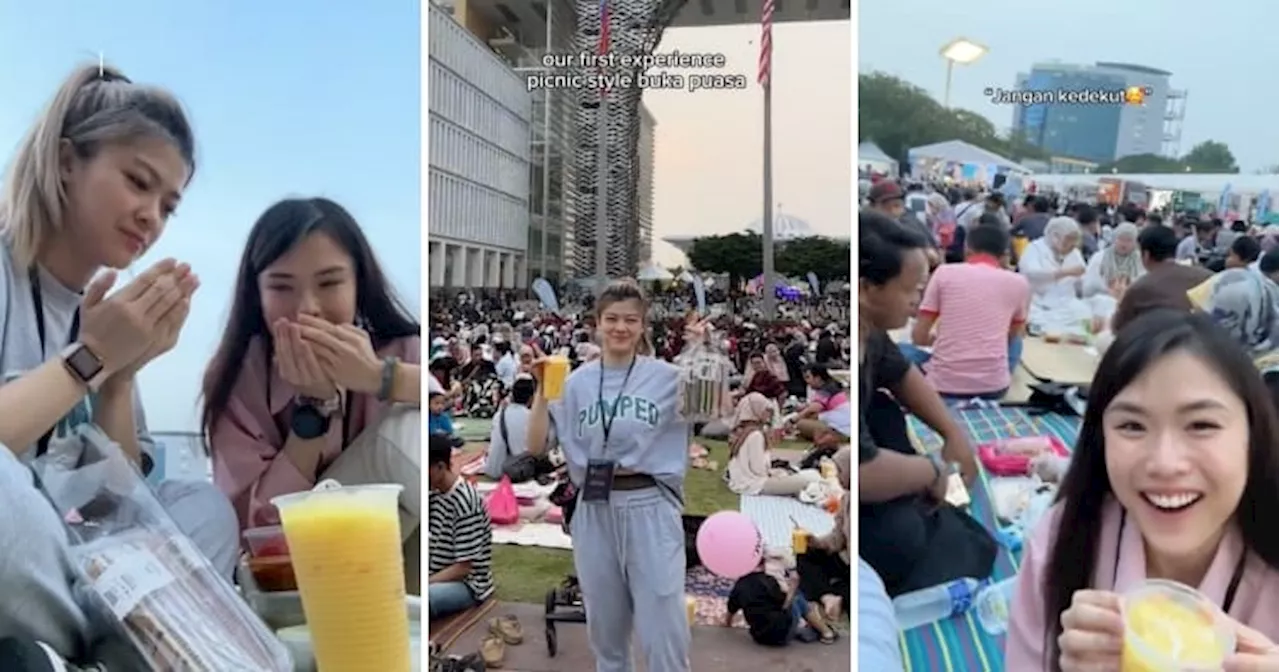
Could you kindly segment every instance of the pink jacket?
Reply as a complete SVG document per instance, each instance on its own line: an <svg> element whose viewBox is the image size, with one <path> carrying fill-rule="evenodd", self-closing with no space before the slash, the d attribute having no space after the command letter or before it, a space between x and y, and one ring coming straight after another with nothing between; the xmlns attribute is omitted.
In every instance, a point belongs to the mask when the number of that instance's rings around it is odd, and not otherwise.
<svg viewBox="0 0 1280 672"><path fill-rule="evenodd" d="M1043 670L1045 630L1042 584L1052 542L1056 537L1062 504L1057 504L1051 509L1037 527L1026 546L1017 580L1016 595L1010 610L1005 663L1007 670ZM1138 527L1130 521L1120 533L1122 506L1112 499L1105 504L1100 527L1099 545L1092 586L1102 589L1113 589L1122 594L1146 579L1144 545ZM1232 618L1276 641L1280 635L1280 575L1254 554L1246 559L1244 572L1229 613ZM1222 604L1244 547L1240 532L1233 525L1220 543L1218 550L1198 590L1215 603ZM1121 534L1119 564L1115 565L1117 534Z"/></svg>
<svg viewBox="0 0 1280 672"><path fill-rule="evenodd" d="M279 523L278 513L269 502L275 496L311 489L315 485L318 474L303 474L281 451L289 432L290 409L295 392L269 364L265 338L258 337L251 343L225 412L212 429L209 439L212 455L215 484L230 498L237 512L242 529ZM320 464L320 474L340 455L344 447L367 427L377 423L390 404L378 400L375 395L353 393L350 397L350 425L339 437L339 421L333 424ZM420 364L420 338L409 337L395 340L378 351L379 356L394 356L409 364Z"/></svg>

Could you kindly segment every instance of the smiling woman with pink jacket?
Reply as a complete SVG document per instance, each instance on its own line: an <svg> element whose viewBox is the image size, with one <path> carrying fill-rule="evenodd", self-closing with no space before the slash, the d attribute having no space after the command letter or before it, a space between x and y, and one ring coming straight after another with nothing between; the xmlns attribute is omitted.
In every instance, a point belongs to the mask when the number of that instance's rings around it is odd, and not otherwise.
<svg viewBox="0 0 1280 672"><path fill-rule="evenodd" d="M1276 503L1280 496L1276 412L1267 388L1244 350L1208 317L1172 309L1147 312L1122 329L1098 366L1070 469L1059 487L1058 500L1028 540L1017 579L1006 644L1006 669L1063 672L1119 669L1125 629L1120 614L1121 596L1150 579L1172 580L1194 589L1215 606L1236 631L1237 646L1224 667L1229 672L1280 669L1280 614Z"/></svg>

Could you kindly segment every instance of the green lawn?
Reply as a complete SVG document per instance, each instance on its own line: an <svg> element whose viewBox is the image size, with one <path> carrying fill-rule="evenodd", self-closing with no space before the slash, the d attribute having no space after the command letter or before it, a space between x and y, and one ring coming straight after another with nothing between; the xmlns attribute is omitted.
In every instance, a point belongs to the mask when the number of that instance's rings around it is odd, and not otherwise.
<svg viewBox="0 0 1280 672"><path fill-rule="evenodd" d="M566 574L573 573L572 551L508 545L494 545L493 550L494 573L497 586L496 596L500 601L542 604L547 590L560 582ZM724 510L738 510L739 496L729 491L721 476L728 459L728 443L703 439L699 442L711 451L711 459L719 463L714 471L689 468L685 483L686 512L693 515L708 515ZM801 449L804 444L786 443L781 448Z"/></svg>

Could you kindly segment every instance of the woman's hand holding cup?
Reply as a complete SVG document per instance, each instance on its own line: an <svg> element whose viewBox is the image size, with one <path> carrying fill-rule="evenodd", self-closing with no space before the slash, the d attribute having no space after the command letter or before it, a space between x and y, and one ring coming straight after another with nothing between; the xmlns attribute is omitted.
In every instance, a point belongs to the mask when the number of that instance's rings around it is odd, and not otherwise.
<svg viewBox="0 0 1280 672"><path fill-rule="evenodd" d="M1120 611L1120 596L1109 591L1079 590L1074 593L1071 606L1061 615L1062 632L1058 638L1060 653L1060 665L1063 672L1085 672L1093 670L1120 670L1125 628Z"/></svg>

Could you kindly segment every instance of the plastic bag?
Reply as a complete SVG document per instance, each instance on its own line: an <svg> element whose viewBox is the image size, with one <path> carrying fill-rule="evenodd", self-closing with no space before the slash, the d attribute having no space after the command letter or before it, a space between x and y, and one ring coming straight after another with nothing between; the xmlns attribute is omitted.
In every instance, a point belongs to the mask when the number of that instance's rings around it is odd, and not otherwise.
<svg viewBox="0 0 1280 672"><path fill-rule="evenodd" d="M703 343L693 343L674 361L681 370L680 408L683 418L690 422L708 422L724 415L731 397L728 382L729 359Z"/></svg>
<svg viewBox="0 0 1280 672"><path fill-rule="evenodd" d="M84 425L73 436L63 439L33 465L39 485L61 517L68 532L69 556L84 594L89 597L91 614L114 626L131 644L149 669L161 671L206 672L290 672L293 668L288 652L223 577L218 576L202 553L181 533L117 445L93 425Z"/></svg>
<svg viewBox="0 0 1280 672"><path fill-rule="evenodd" d="M503 476L495 490L489 494L485 501L485 505L493 525L511 525L519 522L519 507L512 483L508 477Z"/></svg>

